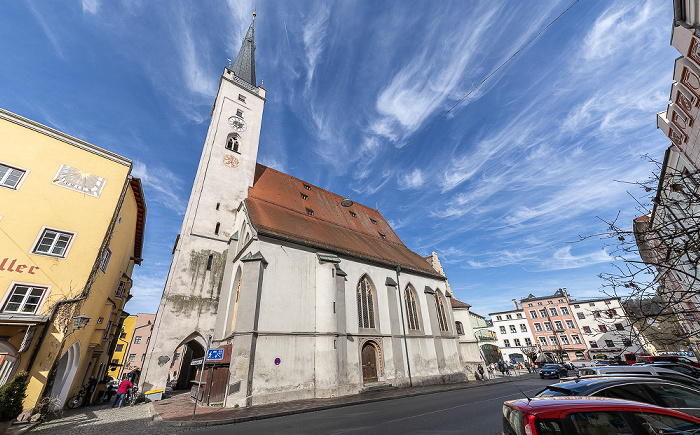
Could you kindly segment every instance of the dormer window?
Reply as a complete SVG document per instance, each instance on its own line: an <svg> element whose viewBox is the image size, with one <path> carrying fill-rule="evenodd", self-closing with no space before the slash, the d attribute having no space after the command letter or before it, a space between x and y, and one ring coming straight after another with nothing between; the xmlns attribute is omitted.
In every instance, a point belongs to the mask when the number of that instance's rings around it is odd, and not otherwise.
<svg viewBox="0 0 700 435"><path fill-rule="evenodd" d="M379 233L379 234L382 239L386 239L386 235L380 232Z"/></svg>
<svg viewBox="0 0 700 435"><path fill-rule="evenodd" d="M355 212L351 211L349 211L350 215L353 217L357 217L357 214Z"/></svg>
<svg viewBox="0 0 700 435"><path fill-rule="evenodd" d="M312 188L308 185L306 184L302 185L304 186L304 189L310 191L311 189Z"/></svg>
<svg viewBox="0 0 700 435"><path fill-rule="evenodd" d="M240 136L236 133L235 133L228 135L225 147L227 149L239 153L240 140Z"/></svg>
<svg viewBox="0 0 700 435"><path fill-rule="evenodd" d="M308 200L308 195L301 193L301 198L304 200Z"/></svg>
<svg viewBox="0 0 700 435"><path fill-rule="evenodd" d="M374 219L370 218L371 223L375 225L379 224L378 223L378 221Z"/></svg>
<svg viewBox="0 0 700 435"><path fill-rule="evenodd" d="M306 208L306 211L307 215L312 216L314 215L314 213L312 209L308 208Z"/></svg>
<svg viewBox="0 0 700 435"><path fill-rule="evenodd" d="M237 108L236 116L242 118L243 118L243 114L242 110L238 109Z"/></svg>

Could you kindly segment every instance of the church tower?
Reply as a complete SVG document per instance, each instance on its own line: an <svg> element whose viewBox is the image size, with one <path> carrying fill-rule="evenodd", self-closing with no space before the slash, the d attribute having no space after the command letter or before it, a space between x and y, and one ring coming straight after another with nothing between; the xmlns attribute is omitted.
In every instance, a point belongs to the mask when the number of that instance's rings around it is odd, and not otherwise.
<svg viewBox="0 0 700 435"><path fill-rule="evenodd" d="M143 374L144 387L165 385L171 365L184 368L177 378L187 381L191 360L202 357L206 346L206 338L213 330L223 277L224 264L230 239L234 236L234 225L240 204L248 196L248 188L253 185L266 90L257 84L255 69L254 15L233 65L224 69L211 113L211 120L181 230L173 249L173 257L155 322ZM176 349L181 349L180 361L173 361Z"/></svg>

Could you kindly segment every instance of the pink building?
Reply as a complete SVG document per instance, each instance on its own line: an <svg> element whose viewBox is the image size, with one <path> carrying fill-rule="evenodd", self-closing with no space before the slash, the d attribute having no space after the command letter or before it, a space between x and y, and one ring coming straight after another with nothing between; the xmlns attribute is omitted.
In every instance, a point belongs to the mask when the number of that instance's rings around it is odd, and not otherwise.
<svg viewBox="0 0 700 435"><path fill-rule="evenodd" d="M587 359L585 353L587 349L575 318L570 308L570 299L565 289L559 289L552 296L536 297L531 294L526 298L521 300L521 305L530 326L531 331L541 354L558 360L557 355L561 353L561 358L565 361L579 361Z"/></svg>
<svg viewBox="0 0 700 435"><path fill-rule="evenodd" d="M131 335L131 339L126 350L124 362L117 378L121 379L125 374L132 372L137 369L141 370L146 357L147 350L155 317L155 314L150 314L138 313L136 317L133 330Z"/></svg>

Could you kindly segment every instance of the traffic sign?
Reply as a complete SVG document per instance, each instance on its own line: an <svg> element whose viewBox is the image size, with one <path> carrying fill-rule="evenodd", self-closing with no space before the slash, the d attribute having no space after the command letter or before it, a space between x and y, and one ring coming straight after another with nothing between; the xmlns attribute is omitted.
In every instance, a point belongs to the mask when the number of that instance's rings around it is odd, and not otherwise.
<svg viewBox="0 0 700 435"><path fill-rule="evenodd" d="M209 349L207 353L206 360L209 361L219 361L223 360L224 353L224 349Z"/></svg>

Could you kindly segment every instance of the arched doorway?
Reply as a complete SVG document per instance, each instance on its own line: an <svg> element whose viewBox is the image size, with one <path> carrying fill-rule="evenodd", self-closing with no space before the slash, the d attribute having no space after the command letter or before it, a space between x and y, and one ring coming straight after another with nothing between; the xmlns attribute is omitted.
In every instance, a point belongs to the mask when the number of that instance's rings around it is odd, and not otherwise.
<svg viewBox="0 0 700 435"><path fill-rule="evenodd" d="M362 357L362 366L363 382L365 383L378 381L377 356L377 350L374 344L370 342L364 344L361 355Z"/></svg>
<svg viewBox="0 0 700 435"><path fill-rule="evenodd" d="M80 361L80 342L76 341L63 355L59 361L53 388L50 396L58 399L59 406L62 408L68 396Z"/></svg>
<svg viewBox="0 0 700 435"><path fill-rule="evenodd" d="M499 359L499 349L497 346L489 344L485 344L481 346L481 350L485 363L489 364L497 362Z"/></svg>
<svg viewBox="0 0 700 435"><path fill-rule="evenodd" d="M0 341L0 386L4 385L8 381L13 377L19 365L19 353L12 345L4 341Z"/></svg>
<svg viewBox="0 0 700 435"><path fill-rule="evenodd" d="M201 344L193 339L185 343L181 357L181 364L176 383L173 387L173 389L188 389L191 387L191 383L194 379L196 372L195 368L191 364L192 361L204 357L205 350Z"/></svg>

